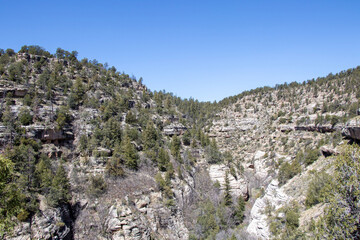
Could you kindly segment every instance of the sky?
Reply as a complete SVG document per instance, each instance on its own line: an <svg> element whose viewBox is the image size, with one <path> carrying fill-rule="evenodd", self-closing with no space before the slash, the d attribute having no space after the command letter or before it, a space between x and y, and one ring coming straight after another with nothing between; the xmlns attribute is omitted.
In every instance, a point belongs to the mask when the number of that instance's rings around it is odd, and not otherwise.
<svg viewBox="0 0 360 240"><path fill-rule="evenodd" d="M17 51L24 45L39 45L54 54L58 47L70 51L77 50L79 59L86 58L113 66L119 71L143 79L143 83L153 90L164 90L182 98L193 98L203 101L216 101L254 88L296 81L301 82L352 68L360 65L360 0L303 0L295 1L283 0L223 1L203 0L142 0L114 1L72 0L52 1L46 0L18 1L0 0L1 11L0 18L0 48L11 48Z"/></svg>

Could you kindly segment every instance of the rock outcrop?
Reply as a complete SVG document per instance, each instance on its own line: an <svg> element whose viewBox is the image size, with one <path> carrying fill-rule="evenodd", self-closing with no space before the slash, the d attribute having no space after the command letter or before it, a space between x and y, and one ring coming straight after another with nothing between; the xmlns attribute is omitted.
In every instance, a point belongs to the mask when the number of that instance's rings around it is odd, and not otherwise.
<svg viewBox="0 0 360 240"><path fill-rule="evenodd" d="M360 118L358 117L352 119L347 122L342 130L342 133L345 137L358 141L360 140Z"/></svg>
<svg viewBox="0 0 360 240"><path fill-rule="evenodd" d="M224 191L225 185L225 177L226 171L229 171L229 168L223 164L217 164L215 165L210 165L208 169L211 180L214 182L218 181L220 184L220 189ZM241 176L240 175L235 178L233 175L229 174L229 179L231 190L231 194L236 197L240 195L245 196L247 193L247 184L245 179Z"/></svg>
<svg viewBox="0 0 360 240"><path fill-rule="evenodd" d="M270 239L270 233L268 223L268 217L265 212L265 210L270 204L276 210L282 206L290 200L290 197L286 194L285 194L283 190L279 188L279 184L277 180L273 180L268 186L265 192L264 196L256 200L251 210L250 219L250 223L247 228L247 231L258 239Z"/></svg>
<svg viewBox="0 0 360 240"><path fill-rule="evenodd" d="M188 239L188 231L183 222L181 212L171 212L172 210L168 208L164 208L161 203L162 201L162 197L160 193L156 192L152 192L148 195L140 195L132 200L126 196L124 201L111 206L108 215L106 222L107 230L113 240L137 240L158 238L165 239ZM129 206L126 202L134 204Z"/></svg>
<svg viewBox="0 0 360 240"><path fill-rule="evenodd" d="M164 127L163 131L165 135L171 136L176 135L180 135L184 133L187 129L183 124L179 123L172 123L169 125Z"/></svg>

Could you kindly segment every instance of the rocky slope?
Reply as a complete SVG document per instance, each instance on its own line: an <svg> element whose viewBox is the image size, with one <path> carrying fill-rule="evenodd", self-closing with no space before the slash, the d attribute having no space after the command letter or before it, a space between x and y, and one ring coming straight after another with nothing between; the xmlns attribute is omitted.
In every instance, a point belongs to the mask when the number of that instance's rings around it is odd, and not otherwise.
<svg viewBox="0 0 360 240"><path fill-rule="evenodd" d="M317 216L321 215L323 208L314 208L306 211L304 200L309 182L309 171L314 170L321 171L325 165L329 164L340 151L335 148L343 143L343 138L353 141L357 141L358 127L357 115L358 99L357 91L359 85L358 68L353 73L349 72L301 84L282 85L272 89L263 88L238 95L230 105L218 113L209 130L209 136L216 139L221 150L232 152L235 160L227 168L242 169L237 172L239 178L231 183L235 185L239 182L248 183L251 197L250 202L251 212L248 216L249 223L247 227L248 233L258 239L269 239L272 235L269 230L269 217L264 212L267 204L271 204L274 211L287 205L293 200L297 201L305 212L300 215L301 225L305 224L304 219L309 219L308 213ZM297 161L301 164L301 176L298 172L295 177L284 185L279 186L280 165L286 162L292 163ZM314 160L306 160L312 149L316 152ZM212 166L208 169L221 168L226 166L221 164L219 167ZM355 82L354 88L350 90L350 85ZM213 179L216 180L216 175L212 174Z"/></svg>
<svg viewBox="0 0 360 240"><path fill-rule="evenodd" d="M301 210L299 228L306 232L310 221L322 215L324 203L310 207L306 206L306 193L315 170L332 173L331 163L340 151L340 144L359 141L357 118L360 68L299 84L295 83L257 89L212 104L179 98L164 92L152 92L139 80L92 60L77 60L76 53L60 49L53 55L36 46L24 46L18 53L8 50L0 52L0 77L1 115L0 138L2 156L10 160L13 167L9 182L22 191L12 193L20 199L12 215L1 214L0 237L8 239L90 239L136 239L270 239L276 235L269 225L272 219L281 219L285 210L296 201L296 208ZM280 224L277 228L285 228Z"/></svg>

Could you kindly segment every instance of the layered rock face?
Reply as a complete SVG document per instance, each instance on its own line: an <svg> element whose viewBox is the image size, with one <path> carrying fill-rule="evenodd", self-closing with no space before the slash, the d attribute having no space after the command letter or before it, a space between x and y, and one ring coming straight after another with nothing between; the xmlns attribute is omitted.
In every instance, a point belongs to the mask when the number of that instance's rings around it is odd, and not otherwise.
<svg viewBox="0 0 360 240"><path fill-rule="evenodd" d="M268 217L265 213L265 209L267 208L269 204L272 205L274 210L276 210L288 203L290 198L283 190L279 188L279 182L276 180L272 180L266 189L265 193L263 197L256 200L251 210L250 217L250 223L248 227L247 226L247 231L252 235L259 239L269 239L271 235L268 225Z"/></svg>
<svg viewBox="0 0 360 240"><path fill-rule="evenodd" d="M284 218L280 210L296 200L301 211L299 227L306 227L312 219L318 219L323 213L324 205L305 208L305 195L314 172L323 170L331 174L331 163L339 152L338 146L346 141L342 136L355 141L360 141L360 120L345 106L358 104L356 91L346 92L353 76L345 75L324 83L319 80L320 89L312 82L257 89L216 105L205 104L210 110L222 108L216 113L194 117L194 113L180 111L182 100L162 92L150 92L141 82L94 62L39 56L23 53L15 56L5 67L6 71L0 78L0 92L2 115L0 129L1 151L7 151L6 147L20 145L30 139L41 145L31 166L31 157L25 159L29 166L24 167L26 173L33 171L34 175L26 175L30 180L40 172L39 162L46 157L49 161L50 183L59 166L63 164L70 187L71 198L57 205L48 201L50 189L36 190L33 196L27 195L27 200L32 197L38 209L29 217L20 221L18 215L13 218L17 223L12 234L7 235L5 239L130 239L200 239L208 237L214 239L269 239L273 238L269 223L271 217ZM301 171L280 184L281 166L299 163ZM236 202L240 195L245 199L244 219L234 224ZM23 64L21 79L11 75L7 69L13 64ZM228 189L232 199L232 206L224 206L223 202ZM218 162L210 164L209 156L214 151ZM188 133L189 138L185 145L184 133ZM308 158L311 151L315 152L315 158ZM210 150L213 138L217 146ZM187 108L197 109L191 103ZM207 116L216 116L201 122ZM227 175L230 186L225 185ZM172 140L177 138L178 146ZM35 186L40 189L44 183ZM213 229L218 231L211 236Z"/></svg>
<svg viewBox="0 0 360 240"><path fill-rule="evenodd" d="M288 191L289 186L295 186L294 181L283 186L278 184L277 180L280 165L285 162L292 163L299 160L302 165L301 171L306 173L312 169L321 170L323 166L314 165L306 166L301 159L302 154L311 149L316 149L321 161L331 161L339 152L338 145L342 143L343 137L356 141L360 138L360 126L357 122L358 117L345 121L340 119L347 119L348 112L341 109L329 110L328 106L336 102L337 106L343 106L356 105L357 101L354 93L350 94L347 102L338 95L334 97L334 90L322 89L317 92L305 85L300 85L286 89L260 90L241 95L230 105L217 114L217 118L213 121L208 135L217 140L220 149L224 152L229 151L234 155L234 162L225 167L215 166L209 167L210 175L214 180L218 180L223 186L223 181L219 180L225 169L235 168L237 175L237 180L230 178L235 194L245 187L240 185L246 184L251 197L248 204L252 207L247 216L247 232L256 239L272 239L272 234L269 229L269 217L264 213L267 205L271 202L273 212L288 205L294 200L300 203L302 211L306 212L300 216L301 221L308 219L312 216L316 218L322 214L324 207L320 207L318 212L316 208L307 210L304 201L308 185L308 179L295 177L299 183L296 187L299 193ZM342 86L339 91L346 91ZM328 87L336 83L330 82Z"/></svg>

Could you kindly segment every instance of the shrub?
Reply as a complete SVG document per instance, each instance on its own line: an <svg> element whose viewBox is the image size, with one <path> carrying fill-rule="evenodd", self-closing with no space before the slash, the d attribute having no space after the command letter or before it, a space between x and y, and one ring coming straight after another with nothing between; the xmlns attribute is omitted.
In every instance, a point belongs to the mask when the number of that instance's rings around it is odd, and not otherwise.
<svg viewBox="0 0 360 240"><path fill-rule="evenodd" d="M306 207L310 207L319 203L322 202L328 201L328 196L332 189L332 177L328 174L324 172L320 172L315 174L314 175L310 183L309 182L309 187L307 191L305 203Z"/></svg>
<svg viewBox="0 0 360 240"><path fill-rule="evenodd" d="M360 182L360 175L358 174L360 171L360 147L355 145L350 146L346 146L344 150L337 158L335 163L334 186L331 190L335 193L330 195L330 205L325 211L325 216L323 220L319 222L317 231L322 238L331 239L359 239L359 223L360 215L359 206L360 192L359 188Z"/></svg>
<svg viewBox="0 0 360 240"><path fill-rule="evenodd" d="M291 164L287 162L282 163L279 170L278 179L280 184L284 184L290 179L296 175L301 172L301 167L298 161L296 160L294 160Z"/></svg>
<svg viewBox="0 0 360 240"><path fill-rule="evenodd" d="M28 125L32 123L32 115L31 115L29 110L27 108L23 108L20 110L19 117L18 115L19 120L22 125Z"/></svg>
<svg viewBox="0 0 360 240"><path fill-rule="evenodd" d="M97 197L101 196L102 194L106 192L107 188L107 185L104 179L101 175L94 175L96 176L91 176L90 180L90 184L89 193L94 196Z"/></svg>
<svg viewBox="0 0 360 240"><path fill-rule="evenodd" d="M70 123L71 119L71 115L69 111L69 108L65 106L61 106L61 107L57 109L56 114L56 120L58 129L62 129L65 125Z"/></svg>
<svg viewBox="0 0 360 240"><path fill-rule="evenodd" d="M115 156L114 156L109 160L107 161L106 165L106 169L107 173L111 176L118 177L123 177L125 176L125 172L122 167L121 159Z"/></svg>
<svg viewBox="0 0 360 240"><path fill-rule="evenodd" d="M319 150L317 149L310 149L312 150L307 150L305 153L305 164L308 165L312 164L314 162L318 159L319 155Z"/></svg>

